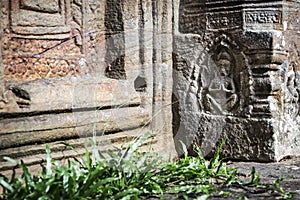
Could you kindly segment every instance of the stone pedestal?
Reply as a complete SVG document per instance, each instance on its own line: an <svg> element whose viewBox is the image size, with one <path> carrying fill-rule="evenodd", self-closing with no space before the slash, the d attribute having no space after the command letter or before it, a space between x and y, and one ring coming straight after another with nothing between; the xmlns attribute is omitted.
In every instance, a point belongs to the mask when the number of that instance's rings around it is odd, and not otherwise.
<svg viewBox="0 0 300 200"><path fill-rule="evenodd" d="M287 156L300 155L299 96L300 60L299 56L300 42L300 15L299 11L300 1L239 1L235 0L213 1L182 0L175 3L175 15L174 20L175 26L174 33L174 101L178 101L173 110L176 117L174 121L174 137L176 141L183 140L192 153L195 145L200 145L205 155L209 155L223 138L227 139L223 152L225 157L235 159L269 161L277 161ZM181 149L178 143L176 149Z"/></svg>

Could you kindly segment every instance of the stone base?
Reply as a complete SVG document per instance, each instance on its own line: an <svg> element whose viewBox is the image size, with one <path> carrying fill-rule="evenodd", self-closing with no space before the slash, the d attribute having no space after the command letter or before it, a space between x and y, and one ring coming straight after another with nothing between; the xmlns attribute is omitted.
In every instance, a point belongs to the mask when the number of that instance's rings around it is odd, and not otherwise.
<svg viewBox="0 0 300 200"><path fill-rule="evenodd" d="M199 127L196 134L191 133L184 142L192 155L194 147L198 145L201 149L204 156L212 156L216 149L221 143L222 139L226 138L226 144L223 146L222 157L239 160L271 161L278 161L289 156L300 156L300 148L299 144L300 132L296 122L299 120L279 120L267 119L245 118L240 118L228 116L214 116L206 114L199 114ZM180 153L180 147L177 143L177 149Z"/></svg>

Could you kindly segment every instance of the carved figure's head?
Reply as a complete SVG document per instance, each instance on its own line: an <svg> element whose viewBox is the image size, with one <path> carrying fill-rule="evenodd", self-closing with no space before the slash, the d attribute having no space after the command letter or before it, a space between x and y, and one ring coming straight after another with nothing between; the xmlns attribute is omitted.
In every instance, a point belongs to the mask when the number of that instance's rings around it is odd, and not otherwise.
<svg viewBox="0 0 300 200"><path fill-rule="evenodd" d="M224 49L222 49L218 54L216 58L216 64L220 73L221 76L229 76L231 74L231 70L234 64L234 60L231 54Z"/></svg>

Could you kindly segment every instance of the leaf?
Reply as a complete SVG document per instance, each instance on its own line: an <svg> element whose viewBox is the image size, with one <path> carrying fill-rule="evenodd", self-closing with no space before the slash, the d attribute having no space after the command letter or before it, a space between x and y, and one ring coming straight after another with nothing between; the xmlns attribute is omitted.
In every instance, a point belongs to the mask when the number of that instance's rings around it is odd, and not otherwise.
<svg viewBox="0 0 300 200"><path fill-rule="evenodd" d="M57 144L61 144L65 146L70 148L72 150L76 152L77 152L75 148L71 145L68 143L64 141L59 141L61 142L57 142Z"/></svg>
<svg viewBox="0 0 300 200"><path fill-rule="evenodd" d="M129 146L126 150L122 156L119 161L119 163L123 162L123 158L124 160L128 160L132 155L138 148L139 147L152 135L150 134L152 133L148 132L147 133L143 135L136 140L130 145Z"/></svg>
<svg viewBox="0 0 300 200"><path fill-rule="evenodd" d="M219 159L220 155L220 151L221 152L224 145L225 145L226 139L223 139L220 146L218 148L212 159L211 159L209 164L208 167L209 169L213 169L217 166L220 161Z"/></svg>
<svg viewBox="0 0 300 200"><path fill-rule="evenodd" d="M90 153L87 147L87 144L85 144L85 152L86 166L90 172L91 168L92 170L92 161Z"/></svg>
<svg viewBox="0 0 300 200"><path fill-rule="evenodd" d="M119 155L115 153L115 152L111 150L107 150L106 152L109 156L111 159L115 160L119 160L120 159Z"/></svg>
<svg viewBox="0 0 300 200"><path fill-rule="evenodd" d="M281 181L282 183L283 179L284 178L277 178L279 179L275 180L273 184L276 190L283 194L285 194L285 190L279 185Z"/></svg>
<svg viewBox="0 0 300 200"><path fill-rule="evenodd" d="M231 193L228 191L220 191L218 195L225 196L225 195L229 195Z"/></svg>
<svg viewBox="0 0 300 200"><path fill-rule="evenodd" d="M139 153L138 148L149 138L150 132L136 139L126 148L124 153L124 148L116 148L112 151L108 151L108 159L101 155L91 156L100 153L93 142L92 154L85 145L85 158L80 158L84 161L69 159L67 167L52 159L50 148L46 144L47 162L47 169L35 176L31 175L26 165L21 160L20 165L23 171L22 177L16 178L10 181L0 173L0 185L5 189L5 193L1 194L6 199L37 199L41 200L60 199L74 199L78 200L89 199L134 199L146 198L155 196L160 197L166 194L180 194L181 198L189 199L189 195L199 195L196 199L201 200L206 199L215 194L220 195L225 195L230 194L223 185L235 183L233 187L251 187L256 186L266 190L279 191L282 193L280 197L284 199L289 199L293 197L293 193L286 193L279 185L283 179L279 179L274 182L274 186L260 184L260 176L256 174L254 166L251 172L251 183L244 183L238 180L236 168L230 168L223 164L222 160L219 156L221 149L225 142L224 140L209 163L205 159L202 155L199 147L196 146L197 157L188 156L186 147L181 141L185 154L185 158L172 162L162 161L160 157L152 153ZM17 161L7 158L6 160L18 163ZM248 198L240 195L240 199L246 199ZM107 165L110 163L114 165Z"/></svg>
<svg viewBox="0 0 300 200"><path fill-rule="evenodd" d="M120 199L118 198L126 200L128 199L129 200L136 197L140 194L141 194L141 191L139 189L135 188L130 188L128 189L118 193L114 196L116 200L117 199Z"/></svg>
<svg viewBox="0 0 300 200"><path fill-rule="evenodd" d="M293 199L293 197L298 193L289 193L285 194L282 198L283 199Z"/></svg>
<svg viewBox="0 0 300 200"><path fill-rule="evenodd" d="M21 160L21 164L20 164L23 171L23 175L25 179L25 181L27 192L31 193L29 192L31 192L31 188L34 184L34 180L33 182L32 177L30 173L23 160Z"/></svg>
<svg viewBox="0 0 300 200"><path fill-rule="evenodd" d="M3 187L11 192L15 191L14 190L12 186L7 182L1 178L0 181L0 185L4 186Z"/></svg>
<svg viewBox="0 0 300 200"><path fill-rule="evenodd" d="M252 167L251 172L251 181L249 182L253 183L254 183L254 182L256 175L256 171L255 167Z"/></svg>
<svg viewBox="0 0 300 200"><path fill-rule="evenodd" d="M211 195L203 194L205 195L202 195L196 198L196 200L204 200L209 199L207 198Z"/></svg>
<svg viewBox="0 0 300 200"><path fill-rule="evenodd" d="M186 146L183 141L180 140L179 142L181 143L182 147L182 149L184 153L185 159L188 155L188 151Z"/></svg>
<svg viewBox="0 0 300 200"><path fill-rule="evenodd" d="M255 185L256 186L260 185L260 176L258 175L256 175L256 171L255 167L252 167L251 174L251 182L250 183Z"/></svg>
<svg viewBox="0 0 300 200"><path fill-rule="evenodd" d="M101 154L101 153L98 148L95 142L96 139L93 139L92 148L92 155L95 160L95 162L99 162L104 159L106 158Z"/></svg>
<svg viewBox="0 0 300 200"><path fill-rule="evenodd" d="M20 163L18 161L9 157L5 156L2 158L7 161L15 164L17 165Z"/></svg>
<svg viewBox="0 0 300 200"><path fill-rule="evenodd" d="M52 161L51 152L50 148L48 144L46 144L46 177L51 177L52 175Z"/></svg>
<svg viewBox="0 0 300 200"><path fill-rule="evenodd" d="M201 164L205 164L206 161L198 144L197 146L196 144L195 148L196 154L197 152L197 157L199 161Z"/></svg>

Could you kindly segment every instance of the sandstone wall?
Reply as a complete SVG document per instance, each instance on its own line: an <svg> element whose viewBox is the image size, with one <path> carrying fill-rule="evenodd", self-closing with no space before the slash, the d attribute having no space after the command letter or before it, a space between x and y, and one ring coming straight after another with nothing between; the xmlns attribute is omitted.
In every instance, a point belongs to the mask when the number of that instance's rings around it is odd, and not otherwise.
<svg viewBox="0 0 300 200"><path fill-rule="evenodd" d="M4 161L2 156L9 156L16 159L23 159L30 165L35 166L44 159L44 143L50 143L56 160L84 154L84 142L93 136L99 143L99 148L104 151L140 135L149 130L153 132L153 136L148 142L150 149L158 151L165 155L173 151L173 137L178 153L182 154L180 140L186 144L191 154L195 145L200 145L204 155L210 155L223 138L227 138L223 155L235 159L272 161L300 154L299 80L300 76L299 41L299 16L300 4L299 0L278 1L244 0L205 1L189 0L72 0L25 0L8 0L0 2L1 9L0 90L0 171L8 171L15 166ZM66 148L60 141L64 141L76 147L77 153Z"/></svg>
<svg viewBox="0 0 300 200"><path fill-rule="evenodd" d="M24 159L28 165L35 165L44 160L45 143L49 143L52 149L54 158L60 159L83 154L85 141L93 136L99 143L99 148L104 151L115 145L120 145L149 130L153 132L153 136L148 142L150 149L157 151L162 150L167 156L172 150L171 113L172 73L172 1L130 0L73 0L7 0L0 2L1 14L1 21L0 102L0 171L8 171L14 167L11 163L4 162L3 157L9 156L15 159ZM66 148L60 141L64 141L76 147L77 153Z"/></svg>

